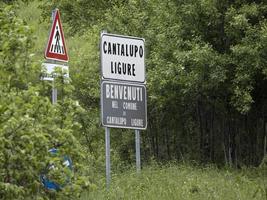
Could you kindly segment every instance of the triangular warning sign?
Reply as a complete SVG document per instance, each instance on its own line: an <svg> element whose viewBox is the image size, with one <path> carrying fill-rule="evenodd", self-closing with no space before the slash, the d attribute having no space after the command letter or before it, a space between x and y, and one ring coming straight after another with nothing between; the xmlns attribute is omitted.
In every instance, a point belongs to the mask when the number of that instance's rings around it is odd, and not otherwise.
<svg viewBox="0 0 267 200"><path fill-rule="evenodd" d="M60 10L56 9L54 15L54 17L52 27L50 33L49 38L45 52L45 58L48 59L58 60L61 61L68 62L68 57L65 43L63 30L61 24L59 11Z"/></svg>

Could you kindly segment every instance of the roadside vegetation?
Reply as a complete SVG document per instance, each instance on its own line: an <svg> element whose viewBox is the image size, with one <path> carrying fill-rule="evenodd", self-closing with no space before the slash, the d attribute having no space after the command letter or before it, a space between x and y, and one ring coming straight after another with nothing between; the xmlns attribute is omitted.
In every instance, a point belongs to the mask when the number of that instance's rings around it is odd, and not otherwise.
<svg viewBox="0 0 267 200"><path fill-rule="evenodd" d="M137 174L135 169L113 175L112 182L109 189L105 189L105 180L103 177L101 186L84 194L81 199L83 200L96 199L136 199L151 200L158 199L171 200L175 199L184 200L190 199L201 200L252 200L252 199L263 200L266 198L266 184L267 177L263 170L255 169L244 169L240 170L224 169L219 169L212 166L204 167L181 164L172 164L168 166L156 166L145 167L140 174Z"/></svg>
<svg viewBox="0 0 267 200"><path fill-rule="evenodd" d="M86 0L75 1L61 0L51 1L5 0L0 2L0 199L170 199L245 199L267 200L267 40L267 5L265 0L254 1L246 0L190 0L186 1L166 0L126 0L100 0L96 1ZM143 168L139 175L135 170L135 143L133 130L111 129L111 162L112 178L110 188L106 189L105 172L105 148L104 131L100 119L100 60L99 49L100 33L103 29L110 33L140 37L145 39L148 116L148 129L141 132L141 160ZM51 24L51 11L56 8L60 10L66 43L69 55L69 79L64 82L62 73L55 80L55 86L58 90L58 100L55 106L51 102L51 94L52 82L40 80L41 72L41 65L44 61L44 53ZM40 181L40 174L48 164L60 162L58 158L51 156L47 151L54 147L59 147L61 156L66 155L71 156L73 163L73 173L67 175L72 182L58 192L45 190ZM59 167L58 171L51 175L60 182L66 179L65 169Z"/></svg>

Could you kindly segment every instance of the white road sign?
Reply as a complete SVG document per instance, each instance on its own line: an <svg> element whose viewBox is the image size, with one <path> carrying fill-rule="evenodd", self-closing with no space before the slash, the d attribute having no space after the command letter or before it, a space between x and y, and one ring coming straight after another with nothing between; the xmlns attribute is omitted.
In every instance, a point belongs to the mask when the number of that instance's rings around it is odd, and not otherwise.
<svg viewBox="0 0 267 200"><path fill-rule="evenodd" d="M104 79L113 79L127 81L141 82L145 82L145 64L144 60L145 56L144 39L140 38L124 36L104 33L101 33L101 61L102 75Z"/></svg>
<svg viewBox="0 0 267 200"><path fill-rule="evenodd" d="M68 78L69 76L69 71L68 66L59 64L46 63L42 63L42 74L41 79L44 80L53 81L55 76L56 76L56 73L54 72L56 68L61 68L61 69L64 74L64 76Z"/></svg>

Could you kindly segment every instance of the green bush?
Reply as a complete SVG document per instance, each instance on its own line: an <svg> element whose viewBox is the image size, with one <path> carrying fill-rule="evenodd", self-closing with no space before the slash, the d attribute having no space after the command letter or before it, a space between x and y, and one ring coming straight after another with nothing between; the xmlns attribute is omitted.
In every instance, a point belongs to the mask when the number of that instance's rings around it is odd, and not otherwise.
<svg viewBox="0 0 267 200"><path fill-rule="evenodd" d="M0 199L24 199L73 198L79 195L81 190L91 185L83 173L84 169L84 151L78 139L81 127L76 118L84 111L76 102L70 98L70 94L73 89L70 82L63 84L61 75L56 80L56 85L60 92L58 104L52 105L48 97L51 88L50 83L40 82L39 75L41 71L40 65L34 64L31 59L32 56L31 51L33 45L31 28L21 20L16 17L13 7L0 4L0 95L0 192ZM71 183L58 192L46 191L43 187L40 181L40 174L48 165L56 161L47 150L53 147L59 146L62 155L69 155L73 161L74 169L70 179ZM53 180L60 180L65 177L65 173L51 173L50 175ZM61 168L60 171L65 169Z"/></svg>

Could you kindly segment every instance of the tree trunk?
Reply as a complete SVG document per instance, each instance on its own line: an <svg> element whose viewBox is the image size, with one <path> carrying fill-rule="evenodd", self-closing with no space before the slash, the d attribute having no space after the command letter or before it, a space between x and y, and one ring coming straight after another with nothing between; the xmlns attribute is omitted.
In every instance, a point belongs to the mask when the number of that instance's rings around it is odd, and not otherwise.
<svg viewBox="0 0 267 200"><path fill-rule="evenodd" d="M203 158L202 160L203 152L203 132L202 121L201 110L200 105L200 101L198 101L197 104L197 112L199 124L200 134L200 141L199 145L200 159L202 162Z"/></svg>
<svg viewBox="0 0 267 200"><path fill-rule="evenodd" d="M168 130L166 127L166 142L167 150L168 160L171 160L171 154L170 149L169 136Z"/></svg>
<svg viewBox="0 0 267 200"><path fill-rule="evenodd" d="M266 155L267 157L267 133L266 135L267 131L267 122L264 121L265 125L264 136L264 146L263 157L264 159Z"/></svg>

